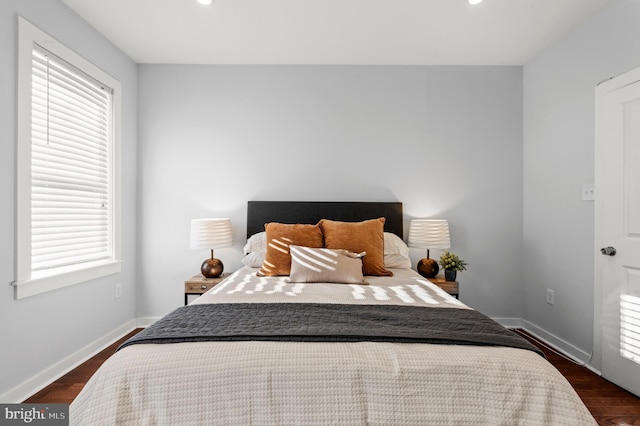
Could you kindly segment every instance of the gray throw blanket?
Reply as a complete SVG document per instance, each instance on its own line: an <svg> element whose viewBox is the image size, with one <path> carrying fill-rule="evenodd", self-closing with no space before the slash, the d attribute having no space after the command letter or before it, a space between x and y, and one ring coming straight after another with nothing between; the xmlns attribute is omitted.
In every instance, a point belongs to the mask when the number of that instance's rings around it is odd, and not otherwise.
<svg viewBox="0 0 640 426"><path fill-rule="evenodd" d="M413 343L429 343L490 346L504 346L531 350L544 356L540 350L526 340L477 311L466 309L438 308L392 305L360 305L304 303L233 303L229 304L197 304L180 307L122 344L118 350L133 344L151 343L155 344L208 341L263 341L358 342L363 341Z"/></svg>

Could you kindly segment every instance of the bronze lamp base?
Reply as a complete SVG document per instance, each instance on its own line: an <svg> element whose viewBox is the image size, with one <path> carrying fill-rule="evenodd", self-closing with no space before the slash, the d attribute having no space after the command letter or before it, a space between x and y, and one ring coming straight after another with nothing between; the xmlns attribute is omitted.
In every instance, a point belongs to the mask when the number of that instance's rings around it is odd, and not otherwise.
<svg viewBox="0 0 640 426"><path fill-rule="evenodd" d="M436 260L429 258L424 258L418 261L417 267L417 271L424 277L429 278L433 278L438 274L439 270L439 266Z"/></svg>
<svg viewBox="0 0 640 426"><path fill-rule="evenodd" d="M201 267L201 272L204 277L209 278L216 278L220 276L223 272L224 266L221 260L215 258L211 258L204 261Z"/></svg>

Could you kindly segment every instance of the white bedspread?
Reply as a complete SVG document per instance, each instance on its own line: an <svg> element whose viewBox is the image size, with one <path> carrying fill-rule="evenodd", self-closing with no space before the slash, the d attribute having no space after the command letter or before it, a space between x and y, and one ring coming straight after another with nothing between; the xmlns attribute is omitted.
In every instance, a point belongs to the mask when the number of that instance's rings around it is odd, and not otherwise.
<svg viewBox="0 0 640 426"><path fill-rule="evenodd" d="M317 303L362 304L387 304L463 308L468 307L412 270L406 269L394 270L394 277L384 277L366 276L367 285L310 283L290 283L288 277L258 277L254 268L244 267L202 296L193 301L192 304L211 303Z"/></svg>
<svg viewBox="0 0 640 426"><path fill-rule="evenodd" d="M71 406L70 418L73 425L125 425L129 424L186 425L248 424L263 425L359 425L363 424L400 425L594 425L595 421L569 384L554 367L536 353L528 350L492 347L391 343L208 342L154 345L150 344L133 345L119 351L102 366ZM246 268L192 303L267 302L390 303L465 308L462 304L412 271L398 270L392 279L368 277L369 286L329 284L293 284L279 278L265 279L245 274L256 270Z"/></svg>

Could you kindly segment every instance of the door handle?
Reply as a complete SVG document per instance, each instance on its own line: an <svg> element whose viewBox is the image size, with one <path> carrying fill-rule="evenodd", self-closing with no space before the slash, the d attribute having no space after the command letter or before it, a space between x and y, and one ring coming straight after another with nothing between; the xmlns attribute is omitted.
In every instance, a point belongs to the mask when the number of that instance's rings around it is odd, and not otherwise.
<svg viewBox="0 0 640 426"><path fill-rule="evenodd" d="M614 247L608 246L609 247L601 248L600 250L602 255L613 256L616 254L616 250Z"/></svg>

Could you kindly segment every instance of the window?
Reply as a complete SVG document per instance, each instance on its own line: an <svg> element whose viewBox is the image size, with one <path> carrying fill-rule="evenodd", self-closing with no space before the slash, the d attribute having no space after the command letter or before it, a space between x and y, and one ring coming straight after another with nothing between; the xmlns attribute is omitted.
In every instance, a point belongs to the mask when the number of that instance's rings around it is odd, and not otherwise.
<svg viewBox="0 0 640 426"><path fill-rule="evenodd" d="M107 275L120 272L119 134L118 130L120 86L117 81L25 20L19 19L18 126L16 272L15 297L22 298Z"/></svg>

